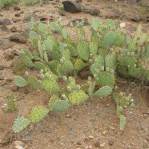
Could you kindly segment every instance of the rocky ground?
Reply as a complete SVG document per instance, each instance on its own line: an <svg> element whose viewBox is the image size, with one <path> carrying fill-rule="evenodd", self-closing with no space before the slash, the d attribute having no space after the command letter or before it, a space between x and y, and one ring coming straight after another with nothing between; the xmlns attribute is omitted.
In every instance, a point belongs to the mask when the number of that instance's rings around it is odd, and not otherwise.
<svg viewBox="0 0 149 149"><path fill-rule="evenodd" d="M1 9L0 12L0 148L5 149L52 149L94 149L98 148L109 149L149 149L149 88L132 82L127 82L126 80L122 80L118 83L124 91L132 93L135 100L135 107L126 111L127 119L127 125L123 133L119 129L119 122L116 114L114 102L110 99L107 99L103 101L93 100L81 106L72 108L67 112L58 114L50 113L48 117L43 121L35 126L31 126L30 128L18 135L14 135L11 130L12 124L17 114L26 115L34 105L43 104L49 99L46 94L38 91L30 92L26 90L18 90L13 83L14 76L13 69L13 63L22 48L26 48L28 46L26 33L28 28L30 18L33 17L37 20L47 19L52 20L60 19L65 26L77 20L84 20L87 24L94 16L102 20L107 19L114 19L126 24L125 28L129 32L133 32L136 28L138 24L142 24L144 31L148 32L149 10L149 4L147 0L136 3L136 1L127 2L119 1L117 2L100 0L98 1L82 1L79 12L74 13L61 11L60 7L61 3L57 1L51 1L47 4L31 6L17 6L6 9ZM5 98L9 95L15 95L17 98L17 103L18 111L13 113L6 113L2 110L5 103Z"/></svg>

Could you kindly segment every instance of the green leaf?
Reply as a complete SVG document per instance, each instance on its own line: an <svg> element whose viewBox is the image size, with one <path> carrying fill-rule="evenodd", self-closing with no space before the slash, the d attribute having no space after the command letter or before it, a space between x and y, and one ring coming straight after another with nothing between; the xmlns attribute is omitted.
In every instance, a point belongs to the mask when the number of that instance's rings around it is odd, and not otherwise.
<svg viewBox="0 0 149 149"><path fill-rule="evenodd" d="M105 59L106 67L106 68L110 68L114 70L115 70L116 66L116 56L113 54L108 54Z"/></svg>
<svg viewBox="0 0 149 149"><path fill-rule="evenodd" d="M102 42L103 46L102 44L103 48L109 48L114 45L116 46L120 46L124 44L125 40L125 38L120 32L116 32L112 31L111 32L107 32L104 37L103 40L103 44Z"/></svg>
<svg viewBox="0 0 149 149"><path fill-rule="evenodd" d="M90 54L95 55L97 54L98 48L98 42L90 42L89 46L90 50Z"/></svg>
<svg viewBox="0 0 149 149"><path fill-rule="evenodd" d="M120 115L120 130L124 130L124 129L126 125L126 117L124 115Z"/></svg>
<svg viewBox="0 0 149 149"><path fill-rule="evenodd" d="M85 64L84 61L78 58L79 59L75 59L74 65L74 69L77 71L81 71L85 66L87 66L86 62Z"/></svg>
<svg viewBox="0 0 149 149"><path fill-rule="evenodd" d="M17 117L13 124L12 128L15 133L19 133L20 132L29 126L30 122L30 120L27 120L29 119L22 117L24 116L21 116Z"/></svg>
<svg viewBox="0 0 149 149"><path fill-rule="evenodd" d="M30 116L29 117L31 121L31 122L36 123L41 122L39 121L43 120L43 118L47 115L49 111L46 107L42 106L35 106L32 110Z"/></svg>
<svg viewBox="0 0 149 149"><path fill-rule="evenodd" d="M49 93L50 94L57 94L60 90L59 85L55 79L53 77L53 81L52 79L46 79L42 80L42 83L41 84L43 89Z"/></svg>
<svg viewBox="0 0 149 149"><path fill-rule="evenodd" d="M53 95L50 99L48 106L49 106L50 111L57 112L63 112L67 110L71 105L69 101L69 100L66 99L62 100L57 96Z"/></svg>
<svg viewBox="0 0 149 149"><path fill-rule="evenodd" d="M101 25L100 21L96 19L93 19L91 23L91 26L96 32L98 29Z"/></svg>
<svg viewBox="0 0 149 149"><path fill-rule="evenodd" d="M16 86L21 87L23 87L27 86L28 82L22 77L20 76L16 76L15 78L15 82Z"/></svg>
<svg viewBox="0 0 149 149"><path fill-rule="evenodd" d="M94 94L95 96L104 97L109 96L112 92L113 91L112 87L108 86L103 86L103 87L97 90Z"/></svg>
<svg viewBox="0 0 149 149"><path fill-rule="evenodd" d="M82 90L78 90L80 91L75 91L69 94L68 97L70 101L73 105L78 105L83 103L88 99L88 95Z"/></svg>
<svg viewBox="0 0 149 149"><path fill-rule="evenodd" d="M103 71L99 73L95 78L97 82L98 83L102 86L109 86L113 87L115 83L115 75L113 73L105 71Z"/></svg>
<svg viewBox="0 0 149 149"><path fill-rule="evenodd" d="M89 58L89 48L87 43L82 41L83 42L79 42L77 46L77 50L79 57L83 60L87 61Z"/></svg>
<svg viewBox="0 0 149 149"><path fill-rule="evenodd" d="M27 77L28 86L29 86L33 89L40 89L40 85L41 86L39 81L36 76L30 75Z"/></svg>

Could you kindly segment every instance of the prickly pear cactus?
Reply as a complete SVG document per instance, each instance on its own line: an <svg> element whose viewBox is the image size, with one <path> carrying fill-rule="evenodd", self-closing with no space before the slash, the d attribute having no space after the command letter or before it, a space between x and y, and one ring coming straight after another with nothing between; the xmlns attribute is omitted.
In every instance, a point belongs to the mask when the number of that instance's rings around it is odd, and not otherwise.
<svg viewBox="0 0 149 149"><path fill-rule="evenodd" d="M96 57L94 64L91 65L91 71L94 77L98 84L100 84L102 86L114 86L115 82L115 70L116 64L115 66L116 58L115 56L107 55L106 57L102 56L101 57L100 55Z"/></svg>
<svg viewBox="0 0 149 149"><path fill-rule="evenodd" d="M89 50L89 48L87 43L82 41L80 42L79 42L77 46L77 50L79 58L80 58L85 61L87 61L89 58L89 53L90 55Z"/></svg>
<svg viewBox="0 0 149 149"><path fill-rule="evenodd" d="M57 81L57 77L51 72L46 72L43 77L44 77L42 81L41 80L41 85L44 90L48 92L46 93L52 94L56 94L60 92L60 88L58 82Z"/></svg>
<svg viewBox="0 0 149 149"><path fill-rule="evenodd" d="M78 73L80 71L88 65L82 60L78 58L79 59L75 59L74 62L74 68Z"/></svg>
<svg viewBox="0 0 149 149"><path fill-rule="evenodd" d="M77 84L75 78L71 77L69 77L67 81L67 90L68 92L79 91L80 89L80 85Z"/></svg>
<svg viewBox="0 0 149 149"><path fill-rule="evenodd" d="M88 98L88 95L82 90L78 90L80 91L74 91L68 95L69 100L72 104L73 105L79 105L85 102Z"/></svg>
<svg viewBox="0 0 149 149"><path fill-rule="evenodd" d="M62 99L59 97L55 95L53 95L50 99L48 105L48 106L50 110L50 111L57 112L63 112L69 109L71 105L68 99L65 95L62 95L62 98L64 99Z"/></svg>

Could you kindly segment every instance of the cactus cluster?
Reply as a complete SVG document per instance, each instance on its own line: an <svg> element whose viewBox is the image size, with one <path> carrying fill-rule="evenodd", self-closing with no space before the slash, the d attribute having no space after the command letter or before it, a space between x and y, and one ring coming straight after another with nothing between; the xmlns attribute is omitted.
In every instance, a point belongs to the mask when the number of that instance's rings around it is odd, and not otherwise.
<svg viewBox="0 0 149 149"><path fill-rule="evenodd" d="M29 41L32 46L32 52L29 50L25 50L19 55L22 62L21 66L26 70L27 68L40 70L41 74L39 78L28 77L25 79L18 77L16 81L17 86L22 87L29 85L33 87L39 86L49 94L49 100L48 107L49 111L62 112L66 110L73 105L77 105L81 104L91 97L95 96L98 97L103 97L111 95L115 89L116 80L118 73L122 76L138 79L149 82L149 39L147 35L141 32L140 26L134 35L126 35L117 24L110 20L107 22L100 22L97 20L93 20L89 26L90 32L90 37L87 36L85 30L82 26L77 28L76 27L77 39L73 39L63 26L56 22L53 22L48 24L31 22L31 30L29 36ZM130 105L130 97L126 98L126 95L122 94L117 94L113 96L117 106L117 110L119 114L121 128L123 128L126 120L122 110ZM42 119L42 114L36 116L36 112L39 113L43 111L43 116L48 111L43 109L40 111L41 108L35 108L32 113L35 122ZM89 76L89 80L82 79L79 84L77 80L81 80L80 73L87 68L90 72L87 77ZM88 89L82 87L85 84ZM16 70L21 69L18 66ZM82 81L86 82L83 85ZM37 82L40 85L36 85Z"/></svg>
<svg viewBox="0 0 149 149"><path fill-rule="evenodd" d="M147 66L149 62L149 50L148 45L149 39L147 35L141 31L140 27L139 27L135 34L134 33L133 37L129 37L129 39L126 44L125 49L121 49L117 59L117 72L125 77L129 78L129 77L145 81L146 82L148 82L149 80L148 73L149 75L149 68L147 68Z"/></svg>

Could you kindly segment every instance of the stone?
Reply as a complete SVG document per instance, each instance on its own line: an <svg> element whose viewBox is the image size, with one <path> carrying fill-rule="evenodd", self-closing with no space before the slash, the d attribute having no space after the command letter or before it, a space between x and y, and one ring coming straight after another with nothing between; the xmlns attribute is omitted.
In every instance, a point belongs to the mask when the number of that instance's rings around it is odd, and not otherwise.
<svg viewBox="0 0 149 149"><path fill-rule="evenodd" d="M8 25L1 25L0 27L0 31L8 32L9 30L7 26Z"/></svg>
<svg viewBox="0 0 149 149"><path fill-rule="evenodd" d="M114 143L114 140L113 139L109 139L108 143L111 147Z"/></svg>
<svg viewBox="0 0 149 149"><path fill-rule="evenodd" d="M10 31L13 32L17 32L17 29L14 25L11 29L10 27Z"/></svg>
<svg viewBox="0 0 149 149"><path fill-rule="evenodd" d="M22 9L18 6L14 6L14 10L16 11L20 11Z"/></svg>
<svg viewBox="0 0 149 149"><path fill-rule="evenodd" d="M27 40L23 34L21 33L17 33L12 35L9 37L9 40L17 43L22 43L23 44L27 42Z"/></svg>
<svg viewBox="0 0 149 149"><path fill-rule="evenodd" d="M94 144L94 145L96 148L100 148L100 140L97 140Z"/></svg>
<svg viewBox="0 0 149 149"><path fill-rule="evenodd" d="M0 39L0 50L3 49L4 49L4 50L12 47L14 45L7 39Z"/></svg>
<svg viewBox="0 0 149 149"><path fill-rule="evenodd" d="M68 12L73 13L81 12L82 11L81 4L73 1L67 0L63 1L62 3L64 7L64 10Z"/></svg>
<svg viewBox="0 0 149 149"><path fill-rule="evenodd" d="M20 13L16 13L15 16L16 17L20 17L22 15Z"/></svg>
<svg viewBox="0 0 149 149"><path fill-rule="evenodd" d="M9 19L5 18L4 19L0 19L0 25L11 25L11 21Z"/></svg>

